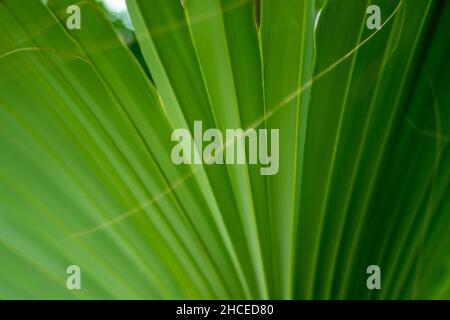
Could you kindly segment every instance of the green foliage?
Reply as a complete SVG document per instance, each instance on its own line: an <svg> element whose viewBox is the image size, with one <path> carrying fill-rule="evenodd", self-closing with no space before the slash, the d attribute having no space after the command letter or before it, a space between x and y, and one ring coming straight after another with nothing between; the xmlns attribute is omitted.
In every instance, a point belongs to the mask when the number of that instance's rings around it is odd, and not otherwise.
<svg viewBox="0 0 450 320"><path fill-rule="evenodd" d="M96 0L81 1L82 29L66 30L67 8L73 0L48 0L47 6L38 0L0 0L0 298L142 298L415 299L450 298L450 90L450 38L450 2L437 0L260 0L186 0L184 6L177 0L127 0L140 49L130 51ZM171 160L171 132L176 128L192 128L196 119L209 128L280 128L280 171L275 176L261 176L257 165L174 165ZM66 267L72 264L81 266L83 290L66 289ZM382 7L382 29L368 30L366 9L371 3ZM368 265L379 265L382 273L382 290L368 290L366 283Z"/></svg>

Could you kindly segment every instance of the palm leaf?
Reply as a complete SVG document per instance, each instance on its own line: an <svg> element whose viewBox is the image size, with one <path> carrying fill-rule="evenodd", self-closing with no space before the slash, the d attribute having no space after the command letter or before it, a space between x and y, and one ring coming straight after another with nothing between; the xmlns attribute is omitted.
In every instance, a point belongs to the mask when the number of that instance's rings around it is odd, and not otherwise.
<svg viewBox="0 0 450 320"><path fill-rule="evenodd" d="M449 119L450 44L447 35L450 24L450 3L444 1L412 0L345 1L203 0L127 0L127 4L144 61L127 47L99 4L94 1L81 1L82 29L66 30L68 0L0 0L0 214L0 298L186 298L369 299L450 298L450 196ZM276 175L262 176L259 165L174 165L171 159L173 129L186 128L194 135L194 121L202 121L203 130L211 128L280 129L279 171ZM366 28L367 7L373 3L382 8L383 25L378 31ZM82 269L82 290L66 289L66 268L73 263ZM367 290L367 266L375 264L382 268L382 290Z"/></svg>

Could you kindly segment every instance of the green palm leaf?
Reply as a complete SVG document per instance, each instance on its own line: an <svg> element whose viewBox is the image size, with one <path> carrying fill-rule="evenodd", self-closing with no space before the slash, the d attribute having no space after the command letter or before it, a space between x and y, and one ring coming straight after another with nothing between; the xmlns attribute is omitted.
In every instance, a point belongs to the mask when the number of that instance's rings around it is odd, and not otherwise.
<svg viewBox="0 0 450 320"><path fill-rule="evenodd" d="M66 29L67 7L74 4L71 0L0 0L0 253L0 298L94 298L349 299L438 299L450 297L450 154L448 146L450 139L450 75L448 30L450 26L450 2L434 0L322 1L314 0L184 0L127 0L127 4L143 59L129 50L97 1L76 2L82 12L81 30ZM261 176L261 165L175 165L171 159L173 129L186 128L195 136L194 121L202 121L203 129L280 129L279 170L275 175ZM66 267L75 264L82 269L82 291L66 288ZM382 27L378 30L367 29L367 7L374 3L382 9ZM381 266L382 290L367 289L367 266Z"/></svg>

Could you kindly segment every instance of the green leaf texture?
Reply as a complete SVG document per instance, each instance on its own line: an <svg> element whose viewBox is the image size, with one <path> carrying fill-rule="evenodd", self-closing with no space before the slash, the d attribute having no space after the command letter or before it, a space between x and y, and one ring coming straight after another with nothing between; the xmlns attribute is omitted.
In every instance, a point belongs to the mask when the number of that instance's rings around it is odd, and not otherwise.
<svg viewBox="0 0 450 320"><path fill-rule="evenodd" d="M126 0L144 62L138 62L96 1L47 0L0 0L0 299L446 299L450 299L450 47L450 1L441 0L185 0ZM202 121L203 129L280 129L279 168L277 175L261 176L259 165L175 165L171 159L173 129L186 128L194 134L194 121ZM66 289L66 267L78 264L82 275L82 290ZM381 266L381 290L369 290L366 285L368 265ZM68 30L66 8L74 4L81 8L81 30ZM382 9L381 29L367 29L367 7L376 4Z"/></svg>

